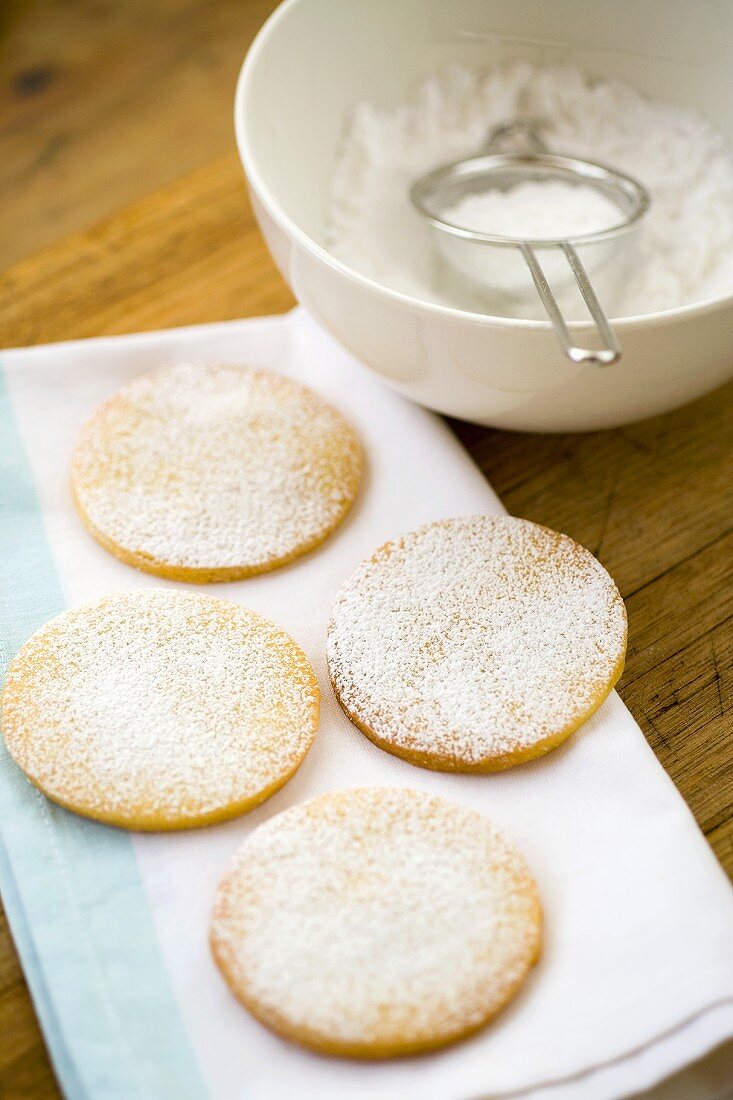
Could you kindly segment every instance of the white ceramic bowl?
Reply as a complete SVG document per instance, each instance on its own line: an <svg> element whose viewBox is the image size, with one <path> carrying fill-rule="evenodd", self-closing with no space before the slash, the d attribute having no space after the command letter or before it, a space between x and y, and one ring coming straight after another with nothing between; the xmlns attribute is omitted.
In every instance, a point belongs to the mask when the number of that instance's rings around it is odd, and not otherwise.
<svg viewBox="0 0 733 1100"><path fill-rule="evenodd" d="M619 425L674 408L718 386L733 375L733 295L674 310L614 321L624 352L619 364L601 369L573 365L562 355L548 322L490 318L422 301L389 289L343 265L323 248L325 218L336 146L349 107L365 98L385 105L405 99L418 82L455 61L479 69L521 58L545 64L570 61L598 76L620 78L650 95L696 107L733 142L733 107L729 75L733 68L733 4L728 0L644 0L449 0L287 0L265 24L245 60L236 93L235 118L237 139L257 217L275 261L299 300L356 356L407 397L442 412L497 427L543 431L589 430ZM590 338L591 327L579 322L571 327L581 343Z"/></svg>

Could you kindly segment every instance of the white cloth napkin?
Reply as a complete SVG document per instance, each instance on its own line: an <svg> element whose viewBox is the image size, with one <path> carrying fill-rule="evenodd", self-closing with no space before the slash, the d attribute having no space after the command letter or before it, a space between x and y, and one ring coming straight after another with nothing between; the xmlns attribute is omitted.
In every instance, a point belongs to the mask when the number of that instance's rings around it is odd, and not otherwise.
<svg viewBox="0 0 733 1100"><path fill-rule="evenodd" d="M74 514L66 481L70 455L79 427L101 401L142 370L184 359L224 359L282 371L313 387L346 413L362 435L367 457L366 482L351 517L322 548L289 567L245 582L208 587L207 592L253 607L290 632L311 658L323 692L322 722L316 744L294 780L256 812L227 825L175 835L134 835L134 850L172 989L208 1093L217 1100L473 1100L480 1097L544 1100L596 1100L628 1096L651 1086L733 1036L733 893L693 818L616 693L567 744L539 761L496 776L472 777L431 773L382 753L345 720L329 688L324 651L329 606L340 583L361 559L387 538L439 517L501 510L501 504L442 421L387 391L299 309L288 316L8 352L2 357L12 408L39 494L45 527L68 606L111 592L165 583L119 564L90 539ZM467 1042L432 1055L377 1065L319 1057L285 1043L257 1024L232 998L210 958L207 945L208 912L215 885L240 841L261 822L290 805L329 789L369 784L415 787L473 806L497 823L524 853L539 883L546 916L545 955L514 1003L489 1028ZM716 1097L733 1075L730 1049L654 1096ZM71 1039L65 1056L83 1058Z"/></svg>

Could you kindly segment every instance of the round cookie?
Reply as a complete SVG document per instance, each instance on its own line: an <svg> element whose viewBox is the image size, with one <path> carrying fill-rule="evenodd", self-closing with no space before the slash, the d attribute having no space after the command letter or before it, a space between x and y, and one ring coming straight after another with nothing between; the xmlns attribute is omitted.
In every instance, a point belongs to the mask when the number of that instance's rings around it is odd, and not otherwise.
<svg viewBox="0 0 733 1100"><path fill-rule="evenodd" d="M463 1038L486 1024L516 993L540 952L541 910L536 887L522 858L479 813L419 791L374 787L331 793L286 810L255 830L243 844L215 897L210 936L215 959L236 997L260 1021L284 1037L323 1052L363 1058L382 1058L434 1049Z"/></svg>
<svg viewBox="0 0 733 1100"><path fill-rule="evenodd" d="M333 688L346 715L378 746L415 764L440 771L489 772L517 765L551 750L573 733L602 703L620 676L624 665L627 630L625 606L610 576L591 554L568 537L532 523L511 517L475 516L435 522L385 544L357 568L337 595L328 632L328 662Z"/></svg>
<svg viewBox="0 0 733 1100"><path fill-rule="evenodd" d="M357 492L361 471L361 450L357 436L341 414L308 389L280 374L225 364L185 363L152 371L124 386L97 411L81 433L72 464L72 490L83 523L100 545L131 566L163 577L196 583L239 579L283 565L321 543L345 516Z"/></svg>
<svg viewBox="0 0 733 1100"><path fill-rule="evenodd" d="M100 821L142 830L184 828L216 822L244 813L277 791L294 774L314 740L318 722L319 689L307 659L289 636L259 615L231 603L195 594L150 589L107 597L59 615L34 634L11 663L2 698L2 731L10 754L35 786L63 807Z"/></svg>

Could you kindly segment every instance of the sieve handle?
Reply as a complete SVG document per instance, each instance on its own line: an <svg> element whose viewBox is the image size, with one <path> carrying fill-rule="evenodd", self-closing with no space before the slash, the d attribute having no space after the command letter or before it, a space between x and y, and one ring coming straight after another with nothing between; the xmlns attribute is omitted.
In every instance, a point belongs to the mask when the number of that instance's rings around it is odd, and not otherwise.
<svg viewBox="0 0 733 1100"><path fill-rule="evenodd" d="M570 243L564 241L557 245L564 253L575 279L576 283L591 316L595 323L602 345L599 349L583 348L574 343L567 325L534 249L529 243L523 242L518 246L529 269L539 296L566 355L572 362L599 367L613 364L621 358L621 347L599 302L588 276L576 251Z"/></svg>

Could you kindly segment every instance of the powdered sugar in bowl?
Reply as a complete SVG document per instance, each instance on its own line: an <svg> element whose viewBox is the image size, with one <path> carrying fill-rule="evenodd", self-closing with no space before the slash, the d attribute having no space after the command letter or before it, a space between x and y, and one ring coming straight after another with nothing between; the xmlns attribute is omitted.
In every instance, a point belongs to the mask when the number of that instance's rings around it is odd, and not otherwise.
<svg viewBox="0 0 733 1100"><path fill-rule="evenodd" d="M612 365L621 358L621 346L600 303L589 273L606 265L619 269L617 250L639 224L650 205L650 194L637 180L606 165L550 152L540 134L540 124L520 117L494 127L477 155L453 161L428 172L411 185L409 194L413 206L432 230L439 250L454 270L488 292L487 312L503 315L502 297L524 297L532 283L569 361L596 367ZM599 344L589 347L580 346L572 337L554 288L572 289L574 283L596 327ZM514 152L505 148L505 141L514 137L524 138L526 147Z"/></svg>
<svg viewBox="0 0 733 1100"><path fill-rule="evenodd" d="M614 19L600 0L564 0L553 5L493 0L477 5L467 0L403 0L398 4L287 0L262 29L243 66L235 106L237 138L260 226L283 274L308 309L370 368L410 399L455 416L501 427L538 431L587 430L618 425L675 408L733 377L733 247L733 186L729 186L722 138L733 140L733 113L727 87L733 44L733 14L723 0L704 6L682 0L672 21L663 0L627 7ZM630 277L619 277L610 319L624 349L621 361L598 371L568 362L542 316L487 315L484 302L460 299L425 280L424 241L414 233L405 185L403 207L384 202L383 235L379 240L356 218L351 238L333 236L334 175L338 167L344 217L361 192L376 201L387 161L408 180L438 164L467 155L481 144L490 124L514 116L520 95L529 101L529 113L556 117L547 144L615 165L638 178L652 193L646 269L633 264ZM377 148L382 164L343 157L350 116L362 147ZM595 135L611 121L617 147L596 157ZM687 231L684 254L666 243L669 223ZM580 345L592 339L592 325L574 320L570 332ZM434 74L453 72L448 94ZM643 274L645 294L628 300ZM672 169L678 172L674 188L663 189ZM710 264L715 247L721 254L720 264ZM419 97L418 111L402 107ZM352 114L365 101L374 109Z"/></svg>

